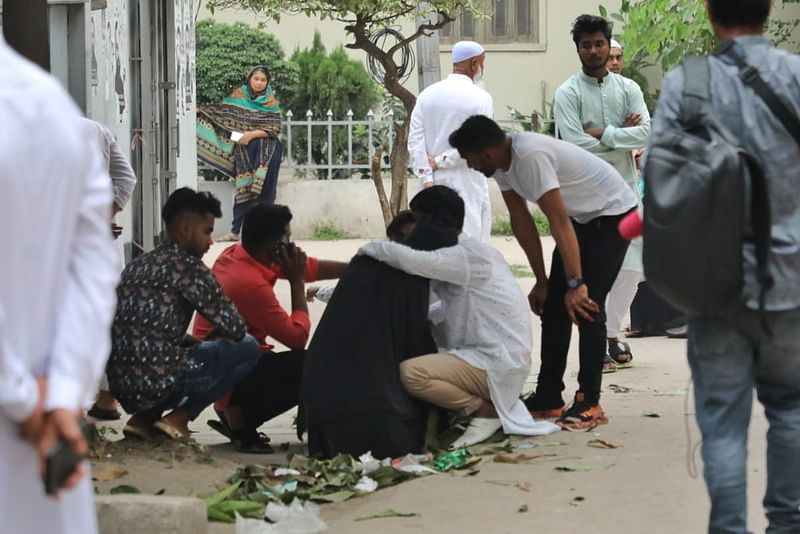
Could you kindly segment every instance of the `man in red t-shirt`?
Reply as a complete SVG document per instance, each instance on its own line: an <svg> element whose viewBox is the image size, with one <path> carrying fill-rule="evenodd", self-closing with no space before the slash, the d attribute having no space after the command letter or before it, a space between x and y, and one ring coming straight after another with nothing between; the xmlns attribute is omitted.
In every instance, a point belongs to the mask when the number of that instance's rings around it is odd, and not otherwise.
<svg viewBox="0 0 800 534"><path fill-rule="evenodd" d="M213 427L229 437L241 452L271 453L267 438L258 434L257 429L261 424L297 405L306 345L310 335L311 326L305 295L305 282L338 278L349 264L343 262L320 260L306 256L305 252L290 242L292 213L287 206L257 204L248 210L244 218L241 242L226 249L215 262L212 271L227 297L235 304L246 323L248 332L261 344L263 355L253 372L229 395L214 404L222 422L209 422ZM274 293L274 286L278 278L288 279L291 289L291 313L284 309ZM195 319L194 335L201 339L214 337L211 324L199 314ZM289 351L276 353L267 338L271 338L288 347ZM231 432L230 427L244 429Z"/></svg>

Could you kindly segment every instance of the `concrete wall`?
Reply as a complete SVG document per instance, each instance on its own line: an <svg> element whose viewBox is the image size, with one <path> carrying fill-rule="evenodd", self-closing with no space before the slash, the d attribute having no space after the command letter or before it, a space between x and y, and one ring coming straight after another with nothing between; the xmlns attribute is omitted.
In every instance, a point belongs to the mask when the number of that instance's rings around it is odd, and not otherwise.
<svg viewBox="0 0 800 534"><path fill-rule="evenodd" d="M87 116L107 126L114 134L119 144L126 152L131 145L130 97L131 89L128 73L130 53L129 49L130 37L126 0L108 0L105 9L93 10L90 15L88 48L89 56L89 99L87 107ZM117 221L123 228L122 240L126 243L131 241L132 215L133 208L130 202L117 217Z"/></svg>
<svg viewBox="0 0 800 534"><path fill-rule="evenodd" d="M384 236L385 228L374 184L371 180L294 180L287 176L282 175L279 183L276 202L290 207L293 214L292 229L294 238L308 238L313 235L315 227L321 224L329 224L343 231L350 237L378 238ZM223 205L223 217L216 222L214 235L218 236L228 232L230 227L233 186L232 182L208 182L200 180L198 188L211 192L221 200ZM508 213L495 180L489 180L489 184L492 207L492 214L495 221L508 219ZM417 192L418 181L414 179L408 181L409 199ZM391 190L391 182L385 179L384 185L388 195Z"/></svg>

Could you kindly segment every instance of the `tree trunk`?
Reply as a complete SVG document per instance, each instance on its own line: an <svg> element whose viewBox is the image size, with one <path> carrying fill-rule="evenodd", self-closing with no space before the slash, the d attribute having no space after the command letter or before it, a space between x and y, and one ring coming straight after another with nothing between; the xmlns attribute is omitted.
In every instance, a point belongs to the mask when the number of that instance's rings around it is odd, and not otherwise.
<svg viewBox="0 0 800 534"><path fill-rule="evenodd" d="M392 189L390 203L393 217L397 215L400 211L407 209L408 201L408 194L407 190L408 180L408 164L409 156L407 144L410 120L410 110L404 121L400 124L395 125L395 136L393 149L390 160Z"/></svg>
<svg viewBox="0 0 800 534"><path fill-rule="evenodd" d="M383 182L382 171L381 173L383 154L384 150L382 145L376 149L372 159L371 165L372 171L372 178L375 186L379 201L385 225L387 228L394 217L391 206L387 198Z"/></svg>

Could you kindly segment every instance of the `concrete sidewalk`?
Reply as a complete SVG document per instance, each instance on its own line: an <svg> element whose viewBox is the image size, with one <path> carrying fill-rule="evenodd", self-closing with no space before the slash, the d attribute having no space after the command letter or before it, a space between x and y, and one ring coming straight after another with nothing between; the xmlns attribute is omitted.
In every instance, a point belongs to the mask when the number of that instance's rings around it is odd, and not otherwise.
<svg viewBox="0 0 800 534"><path fill-rule="evenodd" d="M603 376L603 406L611 422L590 432L564 432L528 441L537 447L518 451L542 456L523 464L494 463L491 456L482 460L479 474L465 478L442 474L407 482L358 499L322 506L322 515L332 533L393 533L414 532L482 534L519 533L643 533L654 534L701 533L706 531L708 504L703 481L690 475L690 469L703 470L698 454L694 454L700 436L695 426L684 341L660 337L629 340L635 356L635 367ZM237 464L286 463L286 450L266 457L238 454L204 423L214 415L209 409L191 425L197 439L216 460L213 465L175 464L165 470L162 464L137 461L127 465L130 474L123 479L97 484L101 494L117 483L134 484L146 493L166 488L169 495L184 495L193 488L202 496L223 485ZM755 407L751 427L749 479L750 530L763 532L766 526L760 502L765 488L765 419L761 408ZM364 240L298 243L310 255L328 259L349 260ZM290 451L305 451L291 427L293 413L287 413L261 427L275 446L287 442ZM503 253L510 264L527 265L523 252L512 238L493 238L493 245ZM577 386L577 335L574 331L566 380L568 398ZM534 332L533 370L525 390L533 389L538 369L540 328L538 319L531 315ZM418 513L415 517L353 521L388 509ZM604 439L620 447L608 450L588 447L591 439ZM234 533L234 526L215 523L208 525L211 534ZM309 307L313 324L317 324L325 305L316 302ZM289 306L288 284L279 280L275 292ZM228 244L216 244L205 260L211 262ZM543 239L547 264L553 247L551 238ZM526 293L533 284L533 278L518 279ZM528 485L530 492L518 488L516 484ZM572 472L560 471L557 467L578 469ZM526 504L528 512L517 511Z"/></svg>

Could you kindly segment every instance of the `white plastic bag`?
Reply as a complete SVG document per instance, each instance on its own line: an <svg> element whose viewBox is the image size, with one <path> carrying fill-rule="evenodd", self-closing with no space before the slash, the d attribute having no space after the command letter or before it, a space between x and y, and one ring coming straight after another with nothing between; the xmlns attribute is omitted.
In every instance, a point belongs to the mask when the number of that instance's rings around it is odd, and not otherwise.
<svg viewBox="0 0 800 534"><path fill-rule="evenodd" d="M264 514L273 524L267 523L261 520L243 518L237 514L235 530L235 534L314 534L326 531L328 527L319 516L320 507L311 502L304 503L295 498L289 506L276 503L269 503Z"/></svg>

